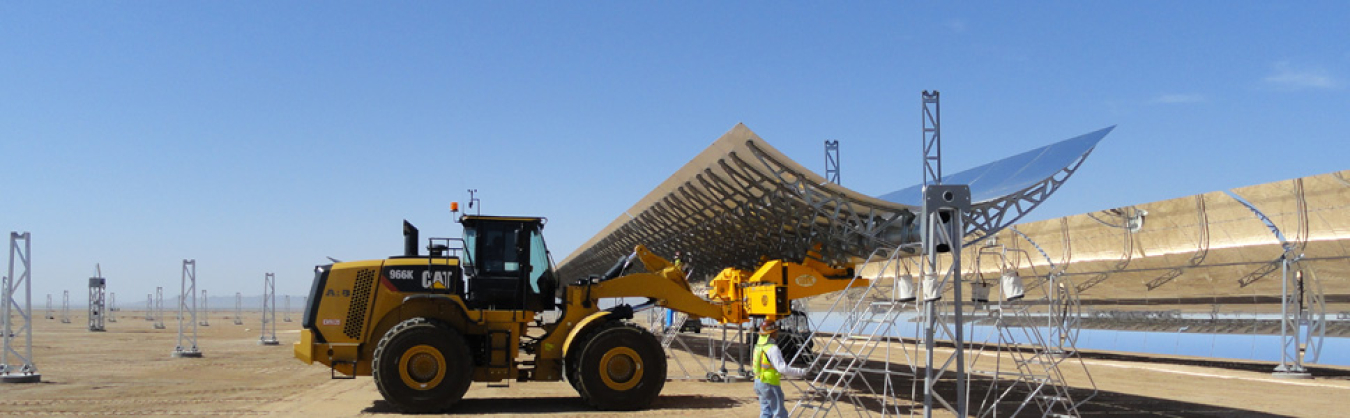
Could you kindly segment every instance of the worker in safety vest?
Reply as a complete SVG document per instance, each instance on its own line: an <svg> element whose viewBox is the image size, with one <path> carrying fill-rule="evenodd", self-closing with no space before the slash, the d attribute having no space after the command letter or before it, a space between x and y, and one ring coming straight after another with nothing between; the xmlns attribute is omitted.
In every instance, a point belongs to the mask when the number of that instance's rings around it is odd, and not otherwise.
<svg viewBox="0 0 1350 418"><path fill-rule="evenodd" d="M687 281L691 271L690 267L684 262L681 251L676 251L674 255L674 259L673 264L678 270L685 274Z"/></svg>
<svg viewBox="0 0 1350 418"><path fill-rule="evenodd" d="M759 340L755 347L753 357L753 371L755 375L754 389L759 399L761 407L761 418L788 418L788 411L785 406L784 393L780 385L781 378L785 376L791 378L800 377L806 373L805 369L791 367L787 364L775 342L775 338L778 330L776 324L772 321L765 321L761 326L759 332Z"/></svg>

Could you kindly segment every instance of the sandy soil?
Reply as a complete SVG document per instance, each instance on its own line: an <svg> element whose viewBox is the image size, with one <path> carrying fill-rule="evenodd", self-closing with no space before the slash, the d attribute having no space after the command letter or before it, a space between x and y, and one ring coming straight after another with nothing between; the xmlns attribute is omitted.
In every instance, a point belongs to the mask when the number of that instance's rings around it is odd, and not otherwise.
<svg viewBox="0 0 1350 418"><path fill-rule="evenodd" d="M209 316L210 326L200 328L199 347L205 357L198 359L171 358L176 343L177 325L171 316L166 320L167 330L156 330L136 312L122 311L103 333L88 332L82 315L69 324L39 318L35 328L35 355L43 383L0 385L0 416L29 415L56 416L151 415L226 416L351 416L394 413L382 400L370 379L331 380L327 368L305 365L292 358L290 343L295 340L299 321L278 323L280 346L259 346L258 314L245 315L245 325L234 325L229 313L217 312ZM1233 416L1346 416L1339 404L1350 395L1350 381L1343 370L1325 371L1319 379L1294 381L1271 378L1266 364L1231 364L1205 368L1198 359L1175 359L1167 363L1145 362L1133 357L1104 355L1086 360L1101 393L1084 409L1084 416L1228 417ZM651 409L637 412L602 412L589 409L567 383L512 383L509 388L489 388L478 382L452 415L583 417L626 416L758 416L758 406L749 382L730 383L676 380L667 383L661 398ZM690 376L704 373L692 364L708 359L680 353ZM1065 377L1076 386L1087 382L1081 372L1069 372ZM799 385L784 385L790 399L800 398ZM910 383L906 380L894 382L907 399ZM697 341L689 342L694 351L703 352ZM838 410L853 416L851 405ZM672 360L671 375L681 374Z"/></svg>

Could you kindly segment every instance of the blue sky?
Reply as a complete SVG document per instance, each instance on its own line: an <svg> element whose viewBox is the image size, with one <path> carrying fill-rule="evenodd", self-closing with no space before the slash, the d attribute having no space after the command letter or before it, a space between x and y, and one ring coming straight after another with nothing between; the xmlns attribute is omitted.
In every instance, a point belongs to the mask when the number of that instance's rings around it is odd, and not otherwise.
<svg viewBox="0 0 1350 418"><path fill-rule="evenodd" d="M312 266L331 256L346 260L381 258L401 251L400 220L407 218L431 236L457 236L447 206L477 188L485 213L542 215L551 219L545 232L558 261L739 121L808 167L823 171L822 140L841 140L843 185L875 196L919 182L919 91L941 90L945 167L952 172L1108 126L1118 124L1076 177L1031 217L1042 219L1346 169L1350 96L1350 6L1340 2L1096 2L965 4L774 2L421 2L396 4L331 2L0 2L0 230L33 232L35 301L70 289L79 302L96 263L128 307L159 285L176 294L181 259L197 259L199 286L215 295L259 294L264 272L276 272L280 294L307 292Z"/></svg>

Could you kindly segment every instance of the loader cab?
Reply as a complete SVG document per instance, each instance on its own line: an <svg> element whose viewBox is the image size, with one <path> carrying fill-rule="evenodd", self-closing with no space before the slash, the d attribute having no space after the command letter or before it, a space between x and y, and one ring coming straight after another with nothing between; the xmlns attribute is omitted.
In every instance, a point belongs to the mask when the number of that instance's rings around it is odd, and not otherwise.
<svg viewBox="0 0 1350 418"><path fill-rule="evenodd" d="M542 234L544 218L520 217L467 216L461 217L467 264L465 271L467 277L466 302L471 309L547 311L554 308L557 283L551 262Z"/></svg>

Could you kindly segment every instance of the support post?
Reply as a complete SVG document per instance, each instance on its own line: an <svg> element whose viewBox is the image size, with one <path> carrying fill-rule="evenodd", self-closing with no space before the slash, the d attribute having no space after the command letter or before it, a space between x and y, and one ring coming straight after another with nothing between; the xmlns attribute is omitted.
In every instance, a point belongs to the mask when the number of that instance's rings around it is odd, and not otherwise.
<svg viewBox="0 0 1350 418"><path fill-rule="evenodd" d="M101 332L105 331L105 325L104 320L107 311L105 302L106 292L106 279L101 276L101 267L96 264L96 276L89 279L88 300L88 330L92 332Z"/></svg>
<svg viewBox="0 0 1350 418"><path fill-rule="evenodd" d="M163 295L163 287L157 287L155 294L155 306L154 310L155 314L155 321L153 325L153 329L166 329L164 322Z"/></svg>
<svg viewBox="0 0 1350 418"><path fill-rule="evenodd" d="M290 295L284 295L283 322L292 322L291 316L291 312Z"/></svg>
<svg viewBox="0 0 1350 418"><path fill-rule="evenodd" d="M108 292L108 301L107 306L108 314L106 318L107 322L117 322L117 315L114 313L118 311L116 304L115 292Z"/></svg>
<svg viewBox="0 0 1350 418"><path fill-rule="evenodd" d="M840 184L840 167L839 144L839 140L825 140L826 177L827 181L836 184Z"/></svg>
<svg viewBox="0 0 1350 418"><path fill-rule="evenodd" d="M203 326L209 326L209 306L207 292L206 290L201 290L201 305L200 309L202 314L201 319L198 323L198 325Z"/></svg>
<svg viewBox="0 0 1350 418"><path fill-rule="evenodd" d="M921 217L921 237L923 253L920 269L922 280L921 291L924 308L925 377L923 384L923 418L932 418L935 400L961 418L967 416L968 404L965 364L964 324L960 253L964 235L964 220L971 207L971 198L968 185L942 185L939 92L923 91L921 95L922 104L923 198ZM936 392L935 386L949 368L955 366L956 399L953 404ZM939 328L951 336L954 348L952 356L939 363L935 357L936 339ZM949 329L947 322L939 319L942 313L939 306L942 291L949 283L953 291L953 322ZM947 262L943 262L938 255L944 252L950 252Z"/></svg>
<svg viewBox="0 0 1350 418"><path fill-rule="evenodd" d="M1304 345L1304 338L1301 326L1303 322L1302 295L1292 291L1300 287L1302 281L1301 272L1297 273L1299 281L1291 288L1290 284L1295 275L1291 275L1291 267L1295 261L1291 260L1291 254L1287 253L1280 258L1281 268L1281 356L1280 363L1271 374L1275 377L1297 379L1308 379L1313 377L1303 365L1301 349Z"/></svg>
<svg viewBox="0 0 1350 418"><path fill-rule="evenodd" d="M3 323L2 349L0 349L0 383L40 383L41 376L33 360L32 349L31 292L31 235L27 232L21 233L11 232L8 267L7 274L0 279L0 319ZM21 268L19 275L15 276L15 263L17 259ZM22 289L22 304L18 303L20 290ZM19 337L23 339L22 344L16 341Z"/></svg>
<svg viewBox="0 0 1350 418"><path fill-rule="evenodd" d="M197 325L196 284L195 269L195 260L184 259L182 263L182 271L180 283L180 295L178 299L178 332L177 345L171 355L175 358L201 358L202 354L197 345L198 330ZM186 335L186 324L192 325L191 336Z"/></svg>
<svg viewBox="0 0 1350 418"><path fill-rule="evenodd" d="M69 291L65 290L63 293L63 301L61 318L60 323L72 323L70 316L69 309Z"/></svg>
<svg viewBox="0 0 1350 418"><path fill-rule="evenodd" d="M234 325L243 325L242 316L242 296L240 292L236 292L236 309L234 317Z"/></svg>
<svg viewBox="0 0 1350 418"><path fill-rule="evenodd" d="M923 91L921 96L922 102L923 160L923 185L942 184L941 155L940 119L939 92L935 90L931 92Z"/></svg>
<svg viewBox="0 0 1350 418"><path fill-rule="evenodd" d="M259 345L278 345L279 343L276 337L275 312L275 278L273 273L265 273L262 313L262 327Z"/></svg>
<svg viewBox="0 0 1350 418"><path fill-rule="evenodd" d="M965 215L970 209L970 193L967 185L930 185L923 188L922 237L924 253L921 271L923 279L925 366L924 391L924 418L932 418L935 401L961 418L968 415L968 392L965 354L963 282L961 276L961 245L963 236ZM955 375L955 400L951 402L936 392L936 385L950 369ZM949 336L952 340L953 354L942 361L937 361L935 354L936 338ZM953 310L950 322L941 318L945 313L940 300L942 292L949 284L952 289L952 300L947 305ZM945 261L938 253L949 252Z"/></svg>

